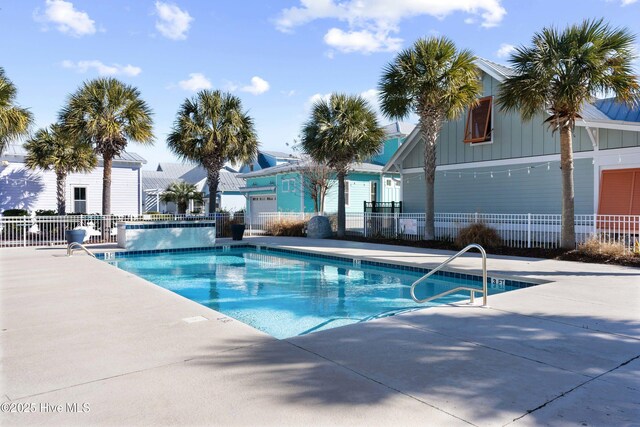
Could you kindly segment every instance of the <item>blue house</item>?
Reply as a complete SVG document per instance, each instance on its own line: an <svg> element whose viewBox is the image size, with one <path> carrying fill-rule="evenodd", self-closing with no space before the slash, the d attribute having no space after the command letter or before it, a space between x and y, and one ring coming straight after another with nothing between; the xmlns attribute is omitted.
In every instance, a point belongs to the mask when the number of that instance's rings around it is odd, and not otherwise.
<svg viewBox="0 0 640 427"><path fill-rule="evenodd" d="M232 166L230 167L240 173L247 173L281 165L293 163L299 160L296 156L282 152L276 151L271 151L259 150L255 159L250 162L237 167Z"/></svg>
<svg viewBox="0 0 640 427"><path fill-rule="evenodd" d="M545 122L546 114L542 111L530 121L523 121L518 113L505 113L495 106L494 100L500 89L500 83L514 73L513 69L479 58L476 63L481 72L483 93L478 105L458 120L445 122L437 143L437 167L435 187L435 212L450 213L516 213L557 214L561 212L560 142L558 133L552 133ZM575 197L575 214L640 215L640 109L627 107L608 98L584 105L573 134ZM401 197L404 212L425 212L425 183L423 178L424 144L418 126L388 161L384 169L385 173L400 173L402 177Z"/></svg>
<svg viewBox="0 0 640 427"><path fill-rule="evenodd" d="M309 166L308 161L296 160L242 174L246 185L239 190L246 196L246 211L253 217L266 212L298 212L313 213L315 204L305 183L305 171ZM402 143L413 126L402 123L394 123L386 127L387 137L379 153L366 162L353 164L346 180L345 198L346 198L346 212L363 212L365 202L398 202L400 195L400 182L398 173L383 173L383 167ZM337 212L337 181L332 179L325 201L324 212Z"/></svg>

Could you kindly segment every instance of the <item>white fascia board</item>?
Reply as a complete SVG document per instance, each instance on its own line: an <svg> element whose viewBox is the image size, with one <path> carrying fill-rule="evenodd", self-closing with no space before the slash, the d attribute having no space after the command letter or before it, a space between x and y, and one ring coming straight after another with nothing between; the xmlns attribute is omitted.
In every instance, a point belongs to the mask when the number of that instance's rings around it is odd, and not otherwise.
<svg viewBox="0 0 640 427"><path fill-rule="evenodd" d="M383 173L390 172L390 169L395 166L398 162L402 162L404 158L419 141L420 139L420 125L418 124L408 136L391 158L385 165L382 170Z"/></svg>
<svg viewBox="0 0 640 427"><path fill-rule="evenodd" d="M631 131L640 132L640 123L634 122L615 121L613 120L604 122L602 121L597 121L589 120L587 123L583 120L576 120L576 126L594 128L609 129L627 131Z"/></svg>

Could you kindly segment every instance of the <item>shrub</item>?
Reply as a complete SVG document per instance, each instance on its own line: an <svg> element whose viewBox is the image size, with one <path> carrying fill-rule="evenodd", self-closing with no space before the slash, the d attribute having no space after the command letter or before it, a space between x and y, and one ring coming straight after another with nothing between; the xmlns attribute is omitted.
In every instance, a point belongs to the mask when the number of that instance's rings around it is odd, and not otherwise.
<svg viewBox="0 0 640 427"><path fill-rule="evenodd" d="M162 214L158 211L148 211L146 212L145 213L145 214L150 215L157 215Z"/></svg>
<svg viewBox="0 0 640 427"><path fill-rule="evenodd" d="M4 211L3 211L2 215L7 217L12 216L29 216L29 212L27 210L21 209L9 209Z"/></svg>
<svg viewBox="0 0 640 427"><path fill-rule="evenodd" d="M301 237L305 236L305 230L307 221L298 219L283 218L278 220L277 220L268 225L266 232L268 235L278 236Z"/></svg>
<svg viewBox="0 0 640 427"><path fill-rule="evenodd" d="M36 216L57 216L57 211L55 210L50 210L42 209L40 210L36 210L35 213Z"/></svg>
<svg viewBox="0 0 640 427"><path fill-rule="evenodd" d="M456 239L456 244L462 247L464 247L470 244L475 243L487 248L495 248L502 245L502 240L496 230L482 223L475 223L461 229L460 230Z"/></svg>
<svg viewBox="0 0 640 427"><path fill-rule="evenodd" d="M625 246L619 242L600 242L597 238L593 237L583 243L578 245L577 252L585 255L594 256L603 256L609 258L620 258L625 256L626 254Z"/></svg>

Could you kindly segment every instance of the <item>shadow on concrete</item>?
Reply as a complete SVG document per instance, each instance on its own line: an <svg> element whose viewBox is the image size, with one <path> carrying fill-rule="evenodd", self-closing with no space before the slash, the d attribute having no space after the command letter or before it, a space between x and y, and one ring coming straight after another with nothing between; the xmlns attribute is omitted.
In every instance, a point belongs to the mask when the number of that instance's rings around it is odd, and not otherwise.
<svg viewBox="0 0 640 427"><path fill-rule="evenodd" d="M430 315L425 311L380 321L362 323L289 339L276 346L271 342L246 342L239 340L228 343L237 349L227 352L207 355L207 346L191 363L216 369L252 368L255 385L275 383L285 387L287 393L282 397L285 401L332 407L380 404L404 394L475 424L504 424L525 415L531 424L545 424L547 419L537 419L537 409L556 399L563 399L575 389L640 355L640 340L571 326L599 322L604 330L627 330L631 335L640 333L640 322L611 320L592 317L566 317L564 324L557 323L558 315L554 321L492 310L489 316L475 313L459 314L464 308L451 308L451 316L441 311ZM621 386L618 398L622 406L640 397L640 392ZM366 380L376 391L348 387L347 377ZM581 405L597 406L598 402L578 402L575 409L578 417ZM613 416L609 419L615 424L620 421Z"/></svg>

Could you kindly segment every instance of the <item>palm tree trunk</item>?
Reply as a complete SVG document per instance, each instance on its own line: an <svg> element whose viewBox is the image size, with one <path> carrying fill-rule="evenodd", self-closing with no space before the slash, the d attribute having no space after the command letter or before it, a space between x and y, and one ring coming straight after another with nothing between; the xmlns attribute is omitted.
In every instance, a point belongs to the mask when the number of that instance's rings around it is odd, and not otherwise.
<svg viewBox="0 0 640 427"><path fill-rule="evenodd" d="M103 154L103 181L102 204L102 215L111 215L111 187L112 165L113 156L109 155Z"/></svg>
<svg viewBox="0 0 640 427"><path fill-rule="evenodd" d="M214 214L217 209L217 191L219 183L219 179L220 167L215 167L208 169L208 175L209 197L209 205L208 214Z"/></svg>
<svg viewBox="0 0 640 427"><path fill-rule="evenodd" d="M66 211L66 173L62 172L56 172L56 187L57 207L57 211L58 215L65 215Z"/></svg>
<svg viewBox="0 0 640 427"><path fill-rule="evenodd" d="M561 247L568 250L575 249L576 240L575 233L575 219L574 196L574 177L573 171L574 167L573 158L572 139L571 128L567 126L563 126L560 130L561 160L560 161L562 173L562 218Z"/></svg>
<svg viewBox="0 0 640 427"><path fill-rule="evenodd" d="M424 240L435 240L435 186L436 164L436 144L441 126L441 122L435 114L432 113L421 118L420 123L423 140L425 141L424 158L425 197L425 225Z"/></svg>
<svg viewBox="0 0 640 427"><path fill-rule="evenodd" d="M337 173L338 183L338 202L337 225L337 238L344 238L346 229L345 224L346 220L345 215L345 174L344 170Z"/></svg>

